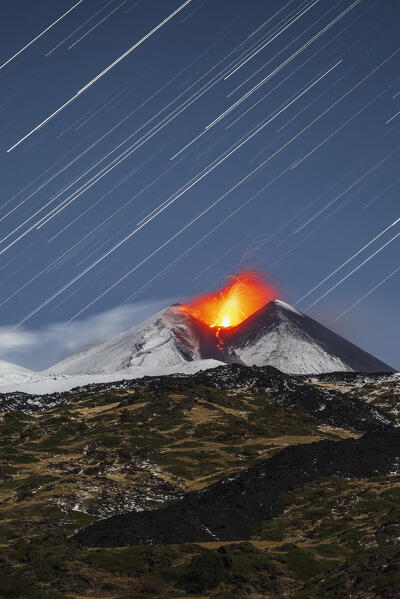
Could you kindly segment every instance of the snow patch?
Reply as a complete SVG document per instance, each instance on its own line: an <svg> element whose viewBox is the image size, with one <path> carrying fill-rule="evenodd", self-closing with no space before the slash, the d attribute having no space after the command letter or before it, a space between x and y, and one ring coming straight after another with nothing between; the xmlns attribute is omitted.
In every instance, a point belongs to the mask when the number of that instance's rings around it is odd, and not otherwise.
<svg viewBox="0 0 400 599"><path fill-rule="evenodd" d="M32 373L32 378L19 382L0 381L0 393L21 392L39 395L51 393L68 391L76 387L80 387L94 383L104 383L141 378L145 376L158 376L178 373L189 374L223 365L223 361L211 360L198 360L190 362L184 362L171 366L162 366L150 368L146 368L137 367L106 374L59 375L51 376Z"/></svg>

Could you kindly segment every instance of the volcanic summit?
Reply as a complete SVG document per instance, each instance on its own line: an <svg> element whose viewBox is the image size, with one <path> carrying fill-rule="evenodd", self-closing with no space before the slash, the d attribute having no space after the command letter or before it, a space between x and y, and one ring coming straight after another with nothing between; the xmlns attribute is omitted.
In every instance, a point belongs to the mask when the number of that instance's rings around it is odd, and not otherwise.
<svg viewBox="0 0 400 599"><path fill-rule="evenodd" d="M216 293L200 297L184 305L176 304L165 309L139 325L99 345L93 346L66 359L47 370L45 374L58 375L94 375L109 374L121 371L131 377L166 369L170 372L192 371L224 363L238 363L250 366L273 366L284 372L292 374L316 374L339 371L380 372L393 372L392 368L317 322L277 298L275 290L256 275L247 273L233 278L224 289Z"/></svg>

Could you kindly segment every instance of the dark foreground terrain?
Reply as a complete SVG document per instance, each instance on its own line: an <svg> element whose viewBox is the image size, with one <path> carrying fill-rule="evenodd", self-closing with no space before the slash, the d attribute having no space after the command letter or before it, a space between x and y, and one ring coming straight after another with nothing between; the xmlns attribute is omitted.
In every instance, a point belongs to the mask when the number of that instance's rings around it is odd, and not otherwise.
<svg viewBox="0 0 400 599"><path fill-rule="evenodd" d="M38 397L11 393L0 397L0 597L46 599L129 599L210 598L214 599L263 598L400 598L400 477L398 473L400 378L387 375L347 375L339 373L316 377L291 377L271 368L254 368L232 365L189 376L177 375L80 388L67 393Z"/></svg>

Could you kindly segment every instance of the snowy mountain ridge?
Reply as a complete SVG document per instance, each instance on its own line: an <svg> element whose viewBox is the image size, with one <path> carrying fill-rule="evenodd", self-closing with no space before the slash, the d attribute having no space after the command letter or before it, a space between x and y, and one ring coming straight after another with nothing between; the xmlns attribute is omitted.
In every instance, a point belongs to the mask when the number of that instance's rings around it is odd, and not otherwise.
<svg viewBox="0 0 400 599"><path fill-rule="evenodd" d="M199 342L190 325L190 321L183 312L172 306L147 319L142 323L102 343L88 348L69 357L44 371L44 375L80 375L110 373L138 368L149 370L156 368L168 367L201 358L199 350Z"/></svg>
<svg viewBox="0 0 400 599"><path fill-rule="evenodd" d="M286 373L295 374L316 374L339 371L350 372L394 372L391 367L364 351L311 318L299 312L284 302L275 300L265 306L240 325L222 332L221 336L227 350L236 355L239 361L251 366L271 365Z"/></svg>
<svg viewBox="0 0 400 599"><path fill-rule="evenodd" d="M0 360L0 384L19 384L24 382L34 376L35 374L34 372L23 367L6 361Z"/></svg>
<svg viewBox="0 0 400 599"><path fill-rule="evenodd" d="M179 305L170 306L138 325L100 344L92 346L69 357L40 373L36 373L6 362L0 362L0 392L18 391L32 393L60 392L92 383L107 382L176 373L190 374L226 363L237 363L249 366L272 366L285 373L303 375L315 375L333 372L394 373L392 368L284 302L277 300L270 302L237 326L218 330L218 340L215 328L211 328L190 315Z"/></svg>

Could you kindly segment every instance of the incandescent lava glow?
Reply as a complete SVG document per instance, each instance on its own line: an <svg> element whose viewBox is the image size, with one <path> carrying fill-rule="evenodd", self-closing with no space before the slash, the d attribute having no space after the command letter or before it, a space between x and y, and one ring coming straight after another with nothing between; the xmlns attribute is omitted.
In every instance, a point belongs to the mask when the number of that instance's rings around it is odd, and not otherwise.
<svg viewBox="0 0 400 599"><path fill-rule="evenodd" d="M183 310L212 328L226 328L233 327L238 325L269 302L277 298L277 292L272 286L266 283L265 278L261 273L248 270L229 277L225 286L214 293L199 296L182 307Z"/></svg>

